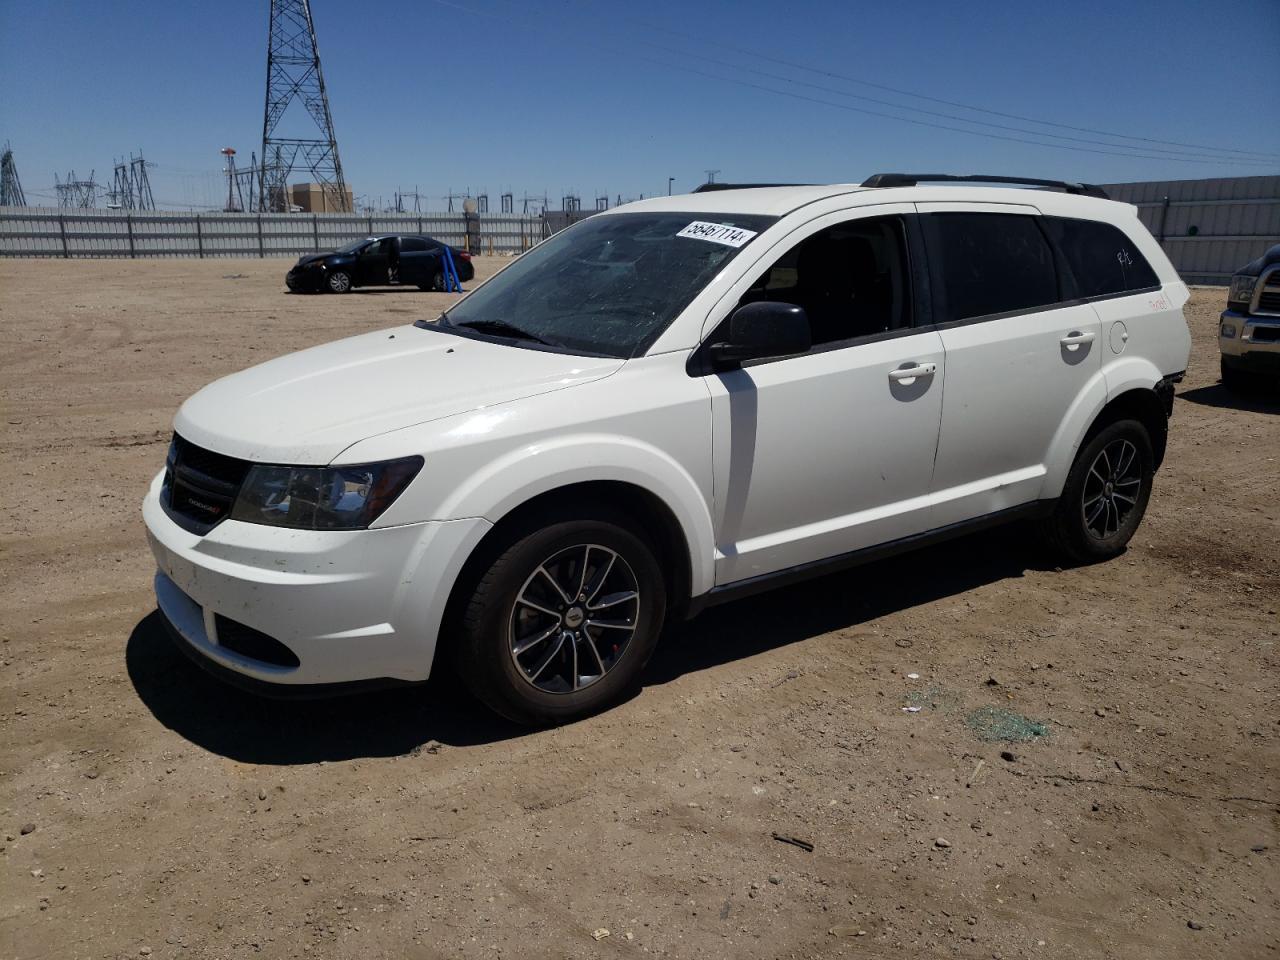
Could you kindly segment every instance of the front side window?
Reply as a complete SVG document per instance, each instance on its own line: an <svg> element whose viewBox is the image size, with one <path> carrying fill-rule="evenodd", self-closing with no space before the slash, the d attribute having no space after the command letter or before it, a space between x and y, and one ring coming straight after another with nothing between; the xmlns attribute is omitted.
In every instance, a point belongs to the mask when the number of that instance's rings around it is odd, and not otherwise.
<svg viewBox="0 0 1280 960"><path fill-rule="evenodd" d="M793 246L758 277L739 304L763 301L792 303L804 308L809 321L814 346L841 342L894 330L911 324L910 283L903 222L899 217L878 217L855 220L823 229Z"/></svg>
<svg viewBox="0 0 1280 960"><path fill-rule="evenodd" d="M1149 263L1122 230L1108 223L1070 218L1046 217L1043 222L1049 236L1061 251L1074 281L1077 296L1085 298L1111 296L1158 286L1159 282Z"/></svg>
<svg viewBox="0 0 1280 960"><path fill-rule="evenodd" d="M967 320L991 315L1018 312L1051 305L1061 300L1053 254L1033 215L958 212L929 214L923 217L934 282L935 311L939 322Z"/></svg>
<svg viewBox="0 0 1280 960"><path fill-rule="evenodd" d="M641 354L735 255L777 219L765 215L635 212L592 216L538 245L457 304L435 324L531 341L567 350L625 358Z"/></svg>

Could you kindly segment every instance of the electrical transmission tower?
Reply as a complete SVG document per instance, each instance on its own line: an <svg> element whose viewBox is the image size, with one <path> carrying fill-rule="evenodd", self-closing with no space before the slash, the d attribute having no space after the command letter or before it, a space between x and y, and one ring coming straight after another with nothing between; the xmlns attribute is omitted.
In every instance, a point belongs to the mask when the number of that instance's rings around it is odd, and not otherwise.
<svg viewBox="0 0 1280 960"><path fill-rule="evenodd" d="M323 76L309 0L271 0L266 88L259 198L261 210L285 211L289 209L288 185L295 168L306 170L311 182L320 187L326 211L351 211L351 205L343 175ZM281 129L281 125L294 101L301 101L320 135L306 138L283 136L291 128Z"/></svg>
<svg viewBox="0 0 1280 960"><path fill-rule="evenodd" d="M3 151L0 155L0 206L25 206L26 202L19 178L11 147L6 141Z"/></svg>
<svg viewBox="0 0 1280 960"><path fill-rule="evenodd" d="M77 179L76 174L72 170L65 181L60 179L55 172L55 190L59 207L66 208L91 208L96 206L98 185L92 170L88 180Z"/></svg>
<svg viewBox="0 0 1280 960"><path fill-rule="evenodd" d="M140 154L135 157L131 155L129 161L121 160L114 163L112 187L107 191L108 207L117 209L136 210L154 210L155 206L146 169L148 165Z"/></svg>

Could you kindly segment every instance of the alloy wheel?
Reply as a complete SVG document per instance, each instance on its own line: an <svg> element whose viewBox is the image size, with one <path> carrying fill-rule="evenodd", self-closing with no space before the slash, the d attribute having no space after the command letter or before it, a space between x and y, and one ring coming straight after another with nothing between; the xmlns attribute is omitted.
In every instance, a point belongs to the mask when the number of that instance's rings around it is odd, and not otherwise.
<svg viewBox="0 0 1280 960"><path fill-rule="evenodd" d="M328 285L333 292L343 293L347 292L350 287L351 281L349 276L343 272L337 272L330 275L328 281Z"/></svg>
<svg viewBox="0 0 1280 960"><path fill-rule="evenodd" d="M1103 448L1090 466L1083 487L1081 506L1085 526L1091 536L1099 540L1105 540L1115 535L1138 504L1142 486L1142 467L1137 448L1131 441L1122 438L1115 440Z"/></svg>
<svg viewBox="0 0 1280 960"><path fill-rule="evenodd" d="M639 585L633 569L618 552L595 543L564 548L540 563L524 583L514 603L508 633L510 655L520 675L537 689L550 693L573 693L599 681L620 661L635 633L640 609Z"/></svg>

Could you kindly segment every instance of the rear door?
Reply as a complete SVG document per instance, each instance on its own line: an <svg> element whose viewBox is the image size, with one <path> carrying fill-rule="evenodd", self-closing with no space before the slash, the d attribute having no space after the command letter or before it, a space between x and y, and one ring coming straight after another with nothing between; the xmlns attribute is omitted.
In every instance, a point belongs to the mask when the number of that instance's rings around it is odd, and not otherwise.
<svg viewBox="0 0 1280 960"><path fill-rule="evenodd" d="M1088 304L1075 299L1035 207L1004 204L918 203L928 252L934 312L946 356L942 419L933 482L933 526L940 526L1000 511L1038 498L1052 441L1072 404L1102 367L1099 317Z"/></svg>
<svg viewBox="0 0 1280 960"><path fill-rule="evenodd" d="M430 284L435 270L435 248L433 243L421 237L405 236L400 239L399 279L402 284L409 285Z"/></svg>

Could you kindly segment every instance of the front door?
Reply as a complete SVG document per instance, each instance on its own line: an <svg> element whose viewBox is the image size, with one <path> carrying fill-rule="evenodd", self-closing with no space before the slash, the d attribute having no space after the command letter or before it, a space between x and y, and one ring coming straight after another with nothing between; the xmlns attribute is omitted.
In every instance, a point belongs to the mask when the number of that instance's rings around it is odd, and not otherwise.
<svg viewBox="0 0 1280 960"><path fill-rule="evenodd" d="M1057 431L1092 377L1100 376L1102 347L1098 315L1088 303L1066 302L1064 281L1036 210L998 205L919 204L930 261L934 309L948 364L942 390L945 398L933 485L935 527L989 514L1038 499Z"/></svg>
<svg viewBox="0 0 1280 960"><path fill-rule="evenodd" d="M790 237L737 303L764 300L798 303L809 315L815 343L809 352L706 377L712 396L718 585L741 581L928 530L928 495L941 414L944 355L938 332L918 328L907 248L907 216L824 217Z"/></svg>
<svg viewBox="0 0 1280 960"><path fill-rule="evenodd" d="M388 274L395 238L388 237L374 242L365 247L358 258L356 266L356 283L363 286L374 285L384 285L388 283Z"/></svg>

